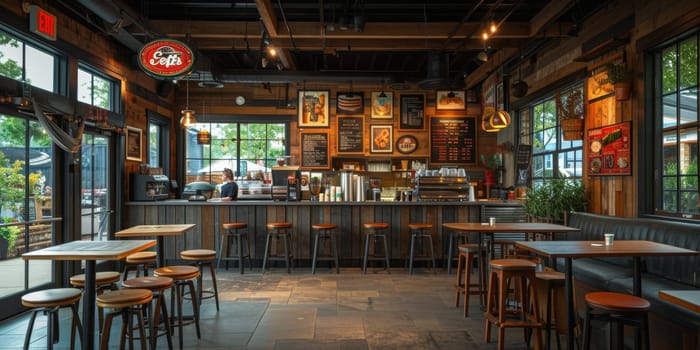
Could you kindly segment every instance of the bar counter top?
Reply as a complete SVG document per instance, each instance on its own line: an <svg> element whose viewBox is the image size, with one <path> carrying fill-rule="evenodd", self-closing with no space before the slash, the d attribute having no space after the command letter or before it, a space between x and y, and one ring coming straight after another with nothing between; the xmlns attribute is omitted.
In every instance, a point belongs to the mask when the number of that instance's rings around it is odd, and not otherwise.
<svg viewBox="0 0 700 350"><path fill-rule="evenodd" d="M242 205L247 206L271 205L278 206L298 206L302 205L319 206L356 205L388 206L399 205L428 206L449 206L472 205L503 206L522 206L522 202L517 200L507 200L495 199L471 201L412 201L408 202L396 201L345 201L335 202L323 201L325 202L307 200L297 201L256 200L246 200L224 201L213 199L205 201L191 201L184 199L170 199L158 201L134 201L126 202L126 206L138 206L161 205L165 206L180 205L198 205L202 206L211 205L238 206Z"/></svg>

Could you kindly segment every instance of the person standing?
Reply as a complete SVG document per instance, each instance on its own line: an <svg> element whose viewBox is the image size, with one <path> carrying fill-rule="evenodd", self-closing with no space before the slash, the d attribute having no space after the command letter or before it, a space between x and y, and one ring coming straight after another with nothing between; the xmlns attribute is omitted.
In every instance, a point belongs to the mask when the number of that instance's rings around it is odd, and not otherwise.
<svg viewBox="0 0 700 350"><path fill-rule="evenodd" d="M233 171L228 168L224 168L222 175L222 179L223 185L221 188L221 201L227 201L236 200L238 192L238 185L234 181Z"/></svg>

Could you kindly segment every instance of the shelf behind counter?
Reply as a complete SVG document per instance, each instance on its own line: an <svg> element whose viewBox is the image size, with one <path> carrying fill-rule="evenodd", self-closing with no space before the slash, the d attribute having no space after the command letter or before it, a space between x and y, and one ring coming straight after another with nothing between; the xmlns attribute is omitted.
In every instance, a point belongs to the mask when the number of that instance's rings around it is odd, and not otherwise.
<svg viewBox="0 0 700 350"><path fill-rule="evenodd" d="M497 208L501 211L523 213L522 203L518 201L487 200L468 202L448 201L396 202L377 202L371 201L355 202L277 201L268 200L214 201L201 202L176 199L172 200L141 202L127 202L122 229L141 224L196 224L195 229L180 237L166 237L166 259L177 259L177 252L185 249L198 248L220 250L220 235L225 233L221 226L228 222L247 222L252 255L257 267L261 265L265 244L266 222L290 221L295 229L293 240L293 253L300 266L310 266L313 238L311 225L317 223L333 223L338 225L341 266L359 266L362 253L362 224L368 222L386 222L390 224L389 246L391 258L396 261L396 266L403 266L403 259L407 256L409 244L407 224L415 222L433 223L434 227L432 232L435 248L436 259L443 259L447 251L447 235L443 234L442 224L448 222L481 222L483 211Z"/></svg>

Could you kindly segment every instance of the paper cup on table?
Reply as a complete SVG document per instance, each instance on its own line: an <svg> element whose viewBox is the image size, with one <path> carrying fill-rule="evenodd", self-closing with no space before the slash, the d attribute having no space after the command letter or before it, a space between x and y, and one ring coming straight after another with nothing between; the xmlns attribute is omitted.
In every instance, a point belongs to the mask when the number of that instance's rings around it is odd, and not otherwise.
<svg viewBox="0 0 700 350"><path fill-rule="evenodd" d="M489 226L495 226L496 222L496 218L494 217L489 217Z"/></svg>
<svg viewBox="0 0 700 350"><path fill-rule="evenodd" d="M613 245L614 238L614 234L610 233L605 233L604 236L604 243L606 246L610 246Z"/></svg>

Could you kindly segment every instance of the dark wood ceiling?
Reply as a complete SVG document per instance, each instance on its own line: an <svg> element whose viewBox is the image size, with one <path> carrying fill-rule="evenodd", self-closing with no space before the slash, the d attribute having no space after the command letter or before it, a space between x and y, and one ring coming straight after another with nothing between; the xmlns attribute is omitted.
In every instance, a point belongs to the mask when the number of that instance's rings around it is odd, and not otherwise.
<svg viewBox="0 0 700 350"><path fill-rule="evenodd" d="M575 34L582 19L608 1L602 0L457 0L268 0L219 1L169 0L128 0L118 1L62 0L60 4L97 27L114 30L115 26L141 43L159 36L167 36L188 42L200 55L192 79L231 82L326 80L335 81L382 81L389 84L418 83L430 88L457 86L483 62L477 56L508 49L526 50L541 41ZM270 43L280 50L279 58L266 58L262 46L264 33L268 34ZM499 25L496 34L485 42L480 36L490 23ZM120 13L121 22L104 15L115 9Z"/></svg>

